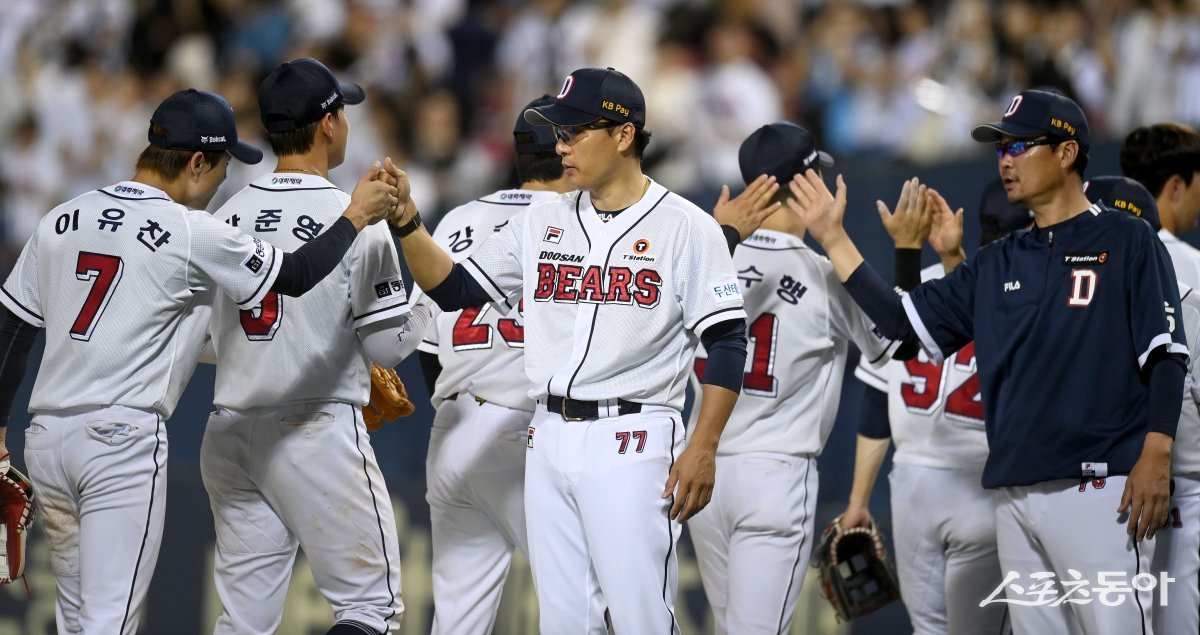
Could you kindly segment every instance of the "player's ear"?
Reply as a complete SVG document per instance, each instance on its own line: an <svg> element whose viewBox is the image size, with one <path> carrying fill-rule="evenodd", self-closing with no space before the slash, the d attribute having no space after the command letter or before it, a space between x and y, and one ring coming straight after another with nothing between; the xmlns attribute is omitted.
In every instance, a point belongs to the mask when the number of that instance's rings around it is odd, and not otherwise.
<svg viewBox="0 0 1200 635"><path fill-rule="evenodd" d="M326 137L327 141L332 141L334 137L335 119L336 118L334 113L330 112L325 114L321 120L320 125L320 132Z"/></svg>
<svg viewBox="0 0 1200 635"><path fill-rule="evenodd" d="M188 175L194 179L202 175L206 166L205 159L203 152L196 151L189 158L186 168Z"/></svg>
<svg viewBox="0 0 1200 635"><path fill-rule="evenodd" d="M1077 142L1071 141L1067 141L1060 144L1059 147L1062 148L1062 155L1060 161L1060 166L1065 169L1069 169L1077 159L1079 147Z"/></svg>
<svg viewBox="0 0 1200 635"><path fill-rule="evenodd" d="M631 123L626 122L616 128L616 133L618 136L618 152L622 153L632 148L634 143L636 131L636 127Z"/></svg>

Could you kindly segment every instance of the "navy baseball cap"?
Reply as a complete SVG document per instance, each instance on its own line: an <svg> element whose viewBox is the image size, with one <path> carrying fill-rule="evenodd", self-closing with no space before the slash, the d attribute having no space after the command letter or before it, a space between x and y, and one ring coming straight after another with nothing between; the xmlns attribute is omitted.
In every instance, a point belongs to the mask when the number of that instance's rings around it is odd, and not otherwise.
<svg viewBox="0 0 1200 635"><path fill-rule="evenodd" d="M981 230L980 245L985 245L1018 230L1027 228L1033 220L1033 212L1027 208L1010 203L1000 177L996 177L984 187L978 210Z"/></svg>
<svg viewBox="0 0 1200 635"><path fill-rule="evenodd" d="M554 103L525 110L524 117L527 122L536 126L563 125L581 125L604 119L620 123L631 122L639 129L645 127L645 100L641 89L626 75L611 68L587 68L576 70L565 78L561 91L555 98Z"/></svg>
<svg viewBox="0 0 1200 635"><path fill-rule="evenodd" d="M322 63L312 58L305 57L283 63L271 72L261 83L259 89L259 104L261 120L268 132L286 132L293 131L320 120L326 113L333 112L338 106L360 104L366 97L360 85L338 81L330 70Z"/></svg>
<svg viewBox="0 0 1200 635"><path fill-rule="evenodd" d="M222 97L214 93L192 89L188 89L175 93L163 101L152 115L148 139L151 144L164 149L209 152L227 151L235 158L246 164L258 164L264 155L262 151L238 139L234 113L229 103ZM165 135L154 135L155 125L167 131Z"/></svg>
<svg viewBox="0 0 1200 635"><path fill-rule="evenodd" d="M513 130L515 149L518 154L537 154L555 151L557 139L552 130L548 126L530 124L526 119L523 111L518 117ZM549 95L545 95L529 103L524 110L555 104L555 99Z"/></svg>
<svg viewBox="0 0 1200 635"><path fill-rule="evenodd" d="M1062 95L1042 90L1027 90L1014 97L1000 121L978 125L972 131L972 137L975 141L985 143L997 141L1003 134L1019 138L1030 138L1045 135L1063 140L1076 140L1086 154L1090 146L1088 123L1082 110L1074 101Z"/></svg>
<svg viewBox="0 0 1200 635"><path fill-rule="evenodd" d="M760 127L740 145L738 158L743 179L747 185L763 174L774 176L781 185L791 180L793 176L816 166L828 167L834 165L833 158L827 153L818 149L813 135L806 129L790 122L777 122Z"/></svg>
<svg viewBox="0 0 1200 635"><path fill-rule="evenodd" d="M1083 185L1088 199L1094 203L1100 201L1114 209L1130 213L1145 220L1157 231L1161 229L1161 223L1155 199L1145 187L1137 181L1123 176L1104 176L1093 178Z"/></svg>

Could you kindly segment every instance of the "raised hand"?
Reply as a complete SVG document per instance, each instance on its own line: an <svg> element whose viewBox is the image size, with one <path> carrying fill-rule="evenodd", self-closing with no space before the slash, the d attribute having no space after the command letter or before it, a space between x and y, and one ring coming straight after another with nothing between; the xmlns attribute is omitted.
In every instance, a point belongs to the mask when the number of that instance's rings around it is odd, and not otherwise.
<svg viewBox="0 0 1200 635"><path fill-rule="evenodd" d="M381 178L382 162L376 161L360 178L351 196L351 201L343 215L351 220L359 231L366 226L389 217L393 214L399 201L397 187Z"/></svg>
<svg viewBox="0 0 1200 635"><path fill-rule="evenodd" d="M383 165L382 178L393 184L397 189L398 203L394 213L390 216L389 221L397 225L401 225L409 221L417 210L411 199L411 185L405 172L399 169L392 161L390 157L386 157Z"/></svg>
<svg viewBox="0 0 1200 635"><path fill-rule="evenodd" d="M843 220L847 196L846 187L840 173L836 178L836 195L831 193L817 172L811 169L802 174L798 174L787 184L794 197L787 200L788 207L801 218L810 234L824 247L828 248L829 243L846 237L843 225Z"/></svg>
<svg viewBox="0 0 1200 635"><path fill-rule="evenodd" d="M760 175L740 194L731 200L729 186L723 186L721 194L713 210L713 215L720 224L735 227L743 241L762 225L767 218L781 208L781 203L771 203L780 187L774 176Z"/></svg>
<svg viewBox="0 0 1200 635"><path fill-rule="evenodd" d="M956 257L963 253L962 249L963 227L963 207L952 212L948 203L940 193L933 189L929 189L926 193L928 208L932 210L931 217L931 226L928 235L928 241L931 247L943 260L949 257Z"/></svg>
<svg viewBox="0 0 1200 635"><path fill-rule="evenodd" d="M889 211L887 206L881 199L875 202L882 223L898 249L920 249L930 232L931 216L926 193L928 188L919 182L918 178L914 177L904 182L897 202L893 211Z"/></svg>

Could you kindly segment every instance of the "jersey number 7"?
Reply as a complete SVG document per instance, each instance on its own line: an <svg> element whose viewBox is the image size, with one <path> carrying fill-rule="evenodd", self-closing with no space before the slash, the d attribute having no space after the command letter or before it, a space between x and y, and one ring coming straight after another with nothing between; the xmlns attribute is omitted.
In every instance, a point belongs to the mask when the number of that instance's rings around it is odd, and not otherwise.
<svg viewBox="0 0 1200 635"><path fill-rule="evenodd" d="M123 261L120 257L89 252L80 252L77 259L76 276L78 280L94 282L70 330L70 335L74 340L89 341L97 323L112 297L123 273Z"/></svg>

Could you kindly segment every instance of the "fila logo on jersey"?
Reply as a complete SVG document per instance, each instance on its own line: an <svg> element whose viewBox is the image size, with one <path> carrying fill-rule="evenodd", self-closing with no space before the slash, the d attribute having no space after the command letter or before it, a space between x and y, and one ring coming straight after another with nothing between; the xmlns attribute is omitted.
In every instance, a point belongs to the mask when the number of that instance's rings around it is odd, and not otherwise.
<svg viewBox="0 0 1200 635"><path fill-rule="evenodd" d="M1105 251L1096 253L1068 253L1063 256L1063 266L1088 265L1101 265L1107 262L1109 254Z"/></svg>
<svg viewBox="0 0 1200 635"><path fill-rule="evenodd" d="M1021 288L1020 281L1016 280L1017 281L1005 282L1004 285L1003 292L1010 292L1019 290Z"/></svg>
<svg viewBox="0 0 1200 635"><path fill-rule="evenodd" d="M1098 275L1095 270L1089 269L1074 269L1071 271L1072 281L1072 291L1068 301L1068 306L1075 307L1085 307L1090 304L1094 296L1095 289L1098 279Z"/></svg>
<svg viewBox="0 0 1200 635"><path fill-rule="evenodd" d="M534 295L534 301L572 304L577 303L637 305L646 309L654 308L659 303L662 281L661 275L653 269L644 269L634 272L629 267L610 267L606 269L593 265L586 268L574 265L539 263L537 284Z"/></svg>
<svg viewBox="0 0 1200 635"><path fill-rule="evenodd" d="M563 234L563 230L559 228L551 226L548 226L543 241L546 242L555 243L555 244L559 243Z"/></svg>

